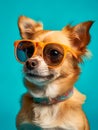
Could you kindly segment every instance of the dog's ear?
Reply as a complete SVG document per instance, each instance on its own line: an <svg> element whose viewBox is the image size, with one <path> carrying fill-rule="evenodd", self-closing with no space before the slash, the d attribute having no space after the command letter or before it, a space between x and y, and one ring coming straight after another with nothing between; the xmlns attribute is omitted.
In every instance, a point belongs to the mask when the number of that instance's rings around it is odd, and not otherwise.
<svg viewBox="0 0 98 130"><path fill-rule="evenodd" d="M90 28L93 23L93 21L86 21L88 22L81 23L77 25L72 27L72 26L69 25L64 28L63 31L67 31L65 32L68 33L68 36L70 40L72 45L74 48L75 49L81 52L85 52L86 51L86 47L88 44L90 40L90 36L89 32Z"/></svg>
<svg viewBox="0 0 98 130"><path fill-rule="evenodd" d="M35 21L29 18L24 16L20 16L18 22L19 29L20 31L20 36L21 34L22 38L27 39L31 39L34 33L43 29L43 27L42 23L38 22Z"/></svg>

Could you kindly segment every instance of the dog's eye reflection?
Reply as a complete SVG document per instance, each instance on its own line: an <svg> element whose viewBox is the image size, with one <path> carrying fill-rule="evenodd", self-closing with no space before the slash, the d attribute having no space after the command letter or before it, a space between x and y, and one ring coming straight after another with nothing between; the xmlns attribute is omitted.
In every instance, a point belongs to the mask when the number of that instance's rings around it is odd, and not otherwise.
<svg viewBox="0 0 98 130"><path fill-rule="evenodd" d="M60 52L54 49L52 51L51 49L48 53L49 56L55 58L59 57L60 53Z"/></svg>
<svg viewBox="0 0 98 130"><path fill-rule="evenodd" d="M51 62L56 63L57 63L61 62L63 55L59 52L56 50L51 50L50 53L49 57L50 57Z"/></svg>
<svg viewBox="0 0 98 130"><path fill-rule="evenodd" d="M63 58L63 54L59 51L55 49L51 49L49 48L48 50L48 48L44 50L44 58L47 63L47 64L52 65L57 65L61 62Z"/></svg>

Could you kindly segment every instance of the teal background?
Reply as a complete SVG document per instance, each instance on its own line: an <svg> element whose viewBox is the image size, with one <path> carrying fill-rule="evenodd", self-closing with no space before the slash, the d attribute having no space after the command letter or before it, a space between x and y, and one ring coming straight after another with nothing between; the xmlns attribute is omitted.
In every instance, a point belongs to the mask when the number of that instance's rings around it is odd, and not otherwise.
<svg viewBox="0 0 98 130"><path fill-rule="evenodd" d="M61 29L66 25L70 23L73 23L73 25L77 24L84 21L90 20L94 20L95 22L92 27L90 32L92 37L92 39L89 46L88 47L91 51L93 54L92 58L89 60L85 60L84 64L81 65L82 71L81 75L77 83L76 82L76 86L79 90L87 95L87 99L85 104L83 108L87 115L91 128L91 130L98 130L98 92L98 58L98 0L0 0L0 130L16 130L15 125L15 118L20 106L19 103L21 95L26 91L22 82L22 65L18 63L15 59L14 54L14 49L13 44L16 39L20 39L19 33L17 25L17 20L20 15L25 15L34 19L42 21L44 24L44 28L47 29Z"/></svg>

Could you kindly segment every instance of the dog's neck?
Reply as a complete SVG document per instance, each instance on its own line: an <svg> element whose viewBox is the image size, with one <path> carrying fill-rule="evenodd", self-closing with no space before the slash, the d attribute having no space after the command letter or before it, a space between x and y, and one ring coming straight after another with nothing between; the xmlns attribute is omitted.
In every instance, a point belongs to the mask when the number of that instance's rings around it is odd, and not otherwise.
<svg viewBox="0 0 98 130"><path fill-rule="evenodd" d="M38 104L45 105L49 105L56 104L60 102L62 102L66 100L72 96L73 94L73 88L72 88L69 90L64 94L60 96L54 97L56 98L42 97L36 97L32 96L33 101Z"/></svg>
<svg viewBox="0 0 98 130"><path fill-rule="evenodd" d="M65 89L63 89L62 88L62 92L58 91L60 90L58 89L62 87L58 82L56 85L56 83L50 84L49 85L40 87L35 85L32 83L26 80L24 81L26 81L25 84L28 90L29 90L29 94L31 95L34 102L36 103L43 104L48 104L46 105L52 104L56 104L56 103L64 101L71 97L73 94L73 84L72 84L68 87L64 87L63 88L65 88ZM67 90L66 88L69 88ZM65 86L65 84L63 85Z"/></svg>

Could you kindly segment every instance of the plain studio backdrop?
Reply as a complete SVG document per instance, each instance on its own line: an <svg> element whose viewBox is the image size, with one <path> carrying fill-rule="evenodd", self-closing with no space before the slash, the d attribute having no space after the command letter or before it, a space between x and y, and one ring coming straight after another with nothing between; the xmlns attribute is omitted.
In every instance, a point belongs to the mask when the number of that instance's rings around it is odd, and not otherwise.
<svg viewBox="0 0 98 130"><path fill-rule="evenodd" d="M75 85L81 92L87 95L87 99L85 105L84 103L83 108L87 115L91 128L91 130L98 130L98 84L97 86L98 78L98 1L96 0L0 0L0 130L16 130L15 123L16 118L16 114L18 113L20 107L20 103L19 105L21 95L26 91L23 84L22 79L23 78L22 71L22 65L17 62L14 56L14 48L13 44L15 40L20 39L17 23L18 17L21 15L25 15L39 21L42 21L44 25L44 29L56 30L60 30L61 29L66 25L70 23L73 25L79 24L78 23L90 20L94 20L95 22L92 27L90 31L91 37L92 35L91 41L88 47L89 51L90 49L92 53L92 58L89 60L85 60L83 64L81 65L80 65L82 69L81 74L79 79Z"/></svg>

